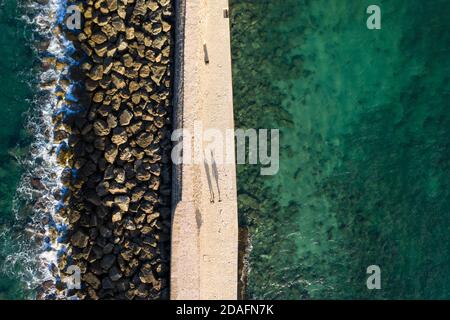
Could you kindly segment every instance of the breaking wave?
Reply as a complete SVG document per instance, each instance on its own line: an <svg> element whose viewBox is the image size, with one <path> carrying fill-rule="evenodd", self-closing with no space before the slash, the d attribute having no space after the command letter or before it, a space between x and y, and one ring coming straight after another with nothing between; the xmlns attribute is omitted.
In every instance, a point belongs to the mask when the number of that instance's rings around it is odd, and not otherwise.
<svg viewBox="0 0 450 320"><path fill-rule="evenodd" d="M7 255L2 269L5 273L21 279L30 295L39 298L60 298L54 286L60 281L59 268L64 268L65 263L61 264L61 258L65 258L67 251L64 239L67 231L67 223L59 213L64 207L64 200L69 190L59 181L64 168L57 163L57 155L63 145L67 145L67 138L58 139L58 145L54 139L54 133L57 129L53 120L55 116L71 111L63 97L71 95L72 86L68 79L69 67L77 62L70 57L74 50L73 46L60 31L66 4L65 0L48 0L21 4L26 14L21 18L33 29L31 43L41 63L41 68L30 85L35 86L35 96L27 116L26 128L33 138L28 156L16 158L24 171L17 189L13 203L15 222L13 226L7 230L0 231L0 236L11 243L13 254Z"/></svg>

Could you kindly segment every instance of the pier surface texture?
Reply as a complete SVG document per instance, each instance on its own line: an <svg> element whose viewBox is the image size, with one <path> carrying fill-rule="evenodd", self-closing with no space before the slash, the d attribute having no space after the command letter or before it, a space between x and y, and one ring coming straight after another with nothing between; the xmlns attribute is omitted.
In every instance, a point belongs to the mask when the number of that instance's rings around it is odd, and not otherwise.
<svg viewBox="0 0 450 320"><path fill-rule="evenodd" d="M185 299L189 300L206 299L237 299L238 261L238 227L234 139L228 139L228 147L219 148L206 140L199 144L197 139L185 137L183 141L183 155L190 153L195 157L206 155L206 160L196 161L175 166L174 177L171 262L171 299ZM178 0L177 62L175 75L178 83L175 87L175 127L187 130L192 135L209 129L213 129L225 138L225 133L234 130L229 20L227 12L228 8L228 0ZM214 157L227 154L228 161L217 161Z"/></svg>

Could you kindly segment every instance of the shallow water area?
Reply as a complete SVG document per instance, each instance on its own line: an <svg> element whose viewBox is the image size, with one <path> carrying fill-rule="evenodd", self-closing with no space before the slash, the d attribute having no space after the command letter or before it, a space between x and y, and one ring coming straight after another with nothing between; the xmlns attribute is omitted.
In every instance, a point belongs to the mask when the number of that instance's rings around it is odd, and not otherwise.
<svg viewBox="0 0 450 320"><path fill-rule="evenodd" d="M234 71L235 117L237 128L280 128L280 172L272 177L260 177L257 168L242 166L238 167L239 209L242 224L249 227L252 246L250 256L247 294L249 298L284 299L419 299L441 299L450 297L449 275L450 257L449 215L450 209L448 172L450 161L449 75L449 1L378 1L382 14L382 30L368 30L366 25L368 1L246 1L232 0L231 4L232 14L232 40ZM368 290L366 269L371 265L379 265L382 276L382 290Z"/></svg>

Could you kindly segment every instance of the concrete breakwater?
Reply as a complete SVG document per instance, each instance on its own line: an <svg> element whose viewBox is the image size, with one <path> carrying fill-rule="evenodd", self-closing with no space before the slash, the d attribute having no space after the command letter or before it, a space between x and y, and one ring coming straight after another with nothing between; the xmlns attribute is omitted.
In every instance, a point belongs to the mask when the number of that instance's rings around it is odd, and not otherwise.
<svg viewBox="0 0 450 320"><path fill-rule="evenodd" d="M184 162L174 167L172 232L171 237L171 299L237 299L238 265L238 227L234 139L229 163L224 163L205 158L203 163L192 164ZM228 130L234 130L230 39L227 0L202 1L198 0L178 0L177 5L177 32L174 113L174 128L194 132L195 123L202 123L204 130L213 129L223 134ZM194 148L189 137L183 137L183 150L184 154L215 155L225 152L218 146L209 146L205 138L203 147L199 150Z"/></svg>
<svg viewBox="0 0 450 320"><path fill-rule="evenodd" d="M54 116L55 133L54 142L58 144L57 160L64 168L61 179L65 189L60 214L68 223L67 243L69 249L61 255L57 267L61 280L55 284L59 290L66 290L64 279L74 276L67 271L70 264L78 267L81 274L81 289L71 289L68 293L82 299L150 299L167 298L169 294L168 271L169 267L170 231L171 167L170 163L172 35L173 5L171 0L89 0L82 3L68 1L81 9L83 20L81 32L63 31L76 48L73 57L80 63L70 69L70 78L74 85L72 100L65 96L66 109Z"/></svg>

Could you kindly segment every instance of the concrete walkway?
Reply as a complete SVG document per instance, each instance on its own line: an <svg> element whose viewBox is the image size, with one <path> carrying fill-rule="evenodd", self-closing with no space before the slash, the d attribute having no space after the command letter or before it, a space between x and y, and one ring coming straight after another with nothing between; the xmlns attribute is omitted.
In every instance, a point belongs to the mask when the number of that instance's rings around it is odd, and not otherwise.
<svg viewBox="0 0 450 320"><path fill-rule="evenodd" d="M206 155L206 159L200 163L176 165L174 175L174 210L172 222L171 299L237 299L238 264L238 228L234 140L230 148L219 150L217 144L212 145L203 139L202 145L194 143L192 139L184 139L183 144L184 150L190 150L194 156ZM176 89L175 106L175 122L177 127L186 129L194 133L194 126L204 131L213 128L224 136L226 131L234 129L229 21L227 16L228 0L188 0L184 3L180 0L179 12L182 16L178 23L183 23L182 37L184 41L178 49L182 61L177 68L179 84ZM226 153L230 162L222 163L219 156Z"/></svg>

